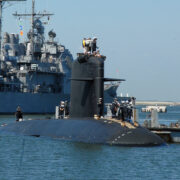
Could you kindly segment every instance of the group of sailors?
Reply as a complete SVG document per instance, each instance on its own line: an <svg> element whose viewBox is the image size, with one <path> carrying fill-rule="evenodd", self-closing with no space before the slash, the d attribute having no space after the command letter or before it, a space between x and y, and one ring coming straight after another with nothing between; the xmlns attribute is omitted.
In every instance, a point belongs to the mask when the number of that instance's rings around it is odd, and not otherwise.
<svg viewBox="0 0 180 180"><path fill-rule="evenodd" d="M92 54L96 56L100 56L100 51L96 49L98 49L97 44L97 39L95 36L93 39L89 38L86 39L85 37L82 42L82 46L84 50L84 54Z"/></svg>
<svg viewBox="0 0 180 180"><path fill-rule="evenodd" d="M123 121L127 121L131 122L132 120L133 115L134 99L132 99L124 101L119 102L117 99L116 97L112 103L111 108L112 118L115 118Z"/></svg>
<svg viewBox="0 0 180 180"><path fill-rule="evenodd" d="M112 118L115 118L123 121L127 121L131 122L131 120L133 116L134 100L133 98L129 100L119 102L116 97L114 100L111 105L111 108ZM59 107L59 118L62 119L65 117L67 117L69 114L69 102L67 101L61 101ZM15 117L16 115L16 121L18 122L23 120L23 114L19 105L16 110ZM102 98L99 98L97 103L99 108L99 118L103 116L103 103Z"/></svg>

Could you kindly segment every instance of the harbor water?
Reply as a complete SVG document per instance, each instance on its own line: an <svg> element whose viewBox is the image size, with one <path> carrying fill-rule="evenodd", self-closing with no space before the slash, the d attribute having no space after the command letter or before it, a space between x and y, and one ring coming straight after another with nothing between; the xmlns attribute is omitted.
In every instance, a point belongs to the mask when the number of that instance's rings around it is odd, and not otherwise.
<svg viewBox="0 0 180 180"><path fill-rule="evenodd" d="M146 148L142 147L121 147L101 145L97 145L78 143L69 142L56 139L19 136L10 136L4 135L0 137L0 180L44 180L50 180L65 179L69 180L84 179L82 180L91 179L95 180L102 179L111 179L136 180L143 179L150 180L169 179L173 180L180 179L180 144L173 144L157 147L150 147ZM174 107L168 107L168 112L166 113L159 114L159 119L161 123L166 124L180 120L180 106L176 106ZM0 116L0 125L14 122L14 116ZM25 119L46 118L50 118L50 116L25 116ZM140 113L139 117L141 122L149 116L145 113Z"/></svg>

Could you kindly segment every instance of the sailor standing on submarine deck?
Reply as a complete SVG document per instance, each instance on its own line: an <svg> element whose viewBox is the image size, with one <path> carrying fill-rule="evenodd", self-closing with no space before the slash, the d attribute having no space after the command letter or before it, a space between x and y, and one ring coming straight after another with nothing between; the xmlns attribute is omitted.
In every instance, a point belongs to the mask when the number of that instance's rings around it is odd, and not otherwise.
<svg viewBox="0 0 180 180"><path fill-rule="evenodd" d="M64 117L65 108L64 101L61 101L60 104L59 113L60 119L63 119Z"/></svg>
<svg viewBox="0 0 180 180"><path fill-rule="evenodd" d="M113 101L111 106L112 118L115 118L117 114L118 110L118 109L120 106L119 102L118 102L117 98L114 98L114 101Z"/></svg>
<svg viewBox="0 0 180 180"><path fill-rule="evenodd" d="M100 98L98 100L97 106L98 104L98 116L99 118L103 117L103 100L104 99Z"/></svg>
<svg viewBox="0 0 180 180"><path fill-rule="evenodd" d="M15 114L16 118L16 122L22 121L23 119L23 114L19 105L17 108L17 110Z"/></svg>

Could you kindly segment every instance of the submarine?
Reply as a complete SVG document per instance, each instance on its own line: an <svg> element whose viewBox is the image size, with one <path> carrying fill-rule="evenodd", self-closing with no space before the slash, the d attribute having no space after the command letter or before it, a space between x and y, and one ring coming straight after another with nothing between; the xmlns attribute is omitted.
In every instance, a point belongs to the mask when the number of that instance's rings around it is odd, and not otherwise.
<svg viewBox="0 0 180 180"><path fill-rule="evenodd" d="M99 55L79 53L76 60L72 63L71 87L71 91L70 110L69 118L59 119L53 119L33 120L11 123L0 128L0 134L6 134L20 135L40 137L47 137L56 138L62 140L86 143L97 144L101 144L121 146L156 146L165 144L165 142L158 136L147 129L142 127L138 124L134 125L133 123L125 122L116 119L110 118L104 118L104 82L109 81L123 81L122 79L104 78L104 66L106 58L105 56Z"/></svg>

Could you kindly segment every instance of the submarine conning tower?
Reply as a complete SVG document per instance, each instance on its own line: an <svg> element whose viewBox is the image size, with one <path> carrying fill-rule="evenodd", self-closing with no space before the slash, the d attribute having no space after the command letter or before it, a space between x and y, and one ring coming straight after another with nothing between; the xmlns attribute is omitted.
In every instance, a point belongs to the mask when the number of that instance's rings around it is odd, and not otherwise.
<svg viewBox="0 0 180 180"><path fill-rule="evenodd" d="M100 55L101 56L92 55L94 54L89 54L79 53L77 58L73 63L72 68L71 89L71 98L70 113L70 117L74 118L75 117L94 117L94 115L99 115L99 114L103 115L104 107L104 81L123 81L120 79L112 79L104 78L104 62L106 58L107 57ZM98 105L99 101L101 101L103 105Z"/></svg>

